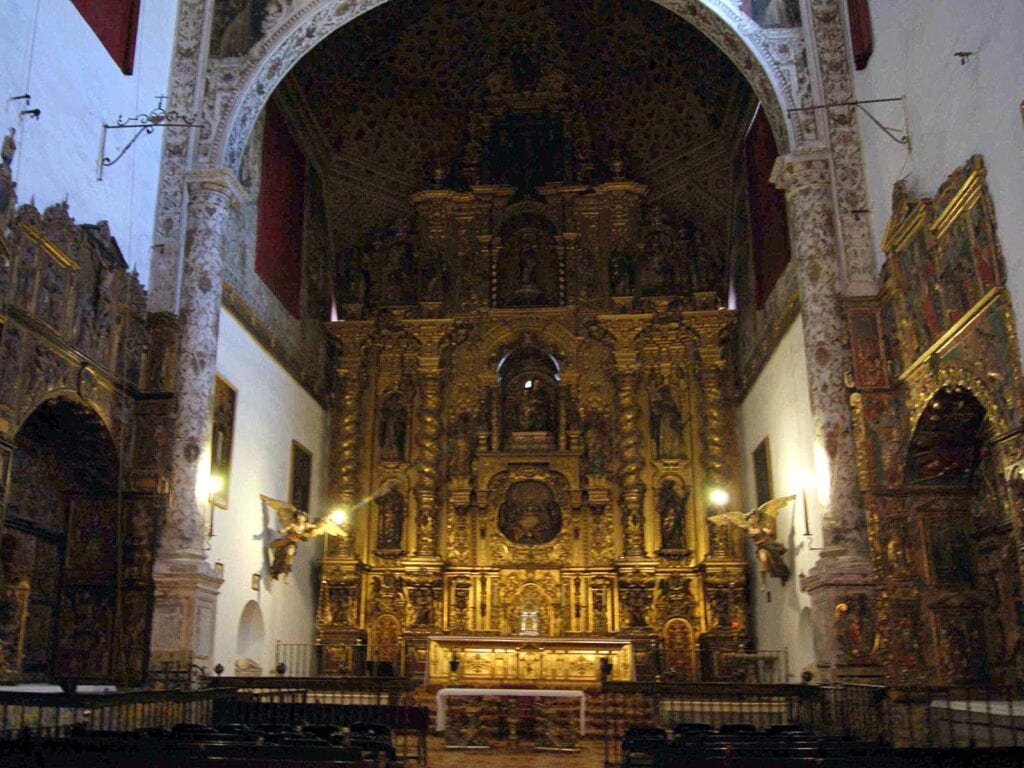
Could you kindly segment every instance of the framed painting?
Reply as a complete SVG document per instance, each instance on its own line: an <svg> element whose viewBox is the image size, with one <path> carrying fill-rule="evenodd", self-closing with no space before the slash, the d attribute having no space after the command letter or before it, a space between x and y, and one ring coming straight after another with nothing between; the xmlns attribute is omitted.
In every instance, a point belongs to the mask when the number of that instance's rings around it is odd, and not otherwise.
<svg viewBox="0 0 1024 768"><path fill-rule="evenodd" d="M298 442L292 440L289 502L296 508L308 514L310 506L312 464L312 453Z"/></svg>
<svg viewBox="0 0 1024 768"><path fill-rule="evenodd" d="M218 375L215 380L213 399L213 419L211 451L210 504L226 509L228 502L228 492L230 485L231 461L237 395L237 391Z"/></svg>

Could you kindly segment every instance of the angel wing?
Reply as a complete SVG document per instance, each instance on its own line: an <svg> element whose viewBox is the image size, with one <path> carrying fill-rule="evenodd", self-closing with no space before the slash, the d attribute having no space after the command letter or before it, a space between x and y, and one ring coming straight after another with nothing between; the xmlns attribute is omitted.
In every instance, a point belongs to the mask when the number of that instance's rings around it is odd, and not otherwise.
<svg viewBox="0 0 1024 768"><path fill-rule="evenodd" d="M729 512L721 513L709 516L708 519L711 523L718 525L732 525L746 530L748 526L747 516L742 513L733 511Z"/></svg>
<svg viewBox="0 0 1024 768"><path fill-rule="evenodd" d="M298 510L290 503L261 495L260 497L268 517L271 510L275 512L281 528L288 526L295 522Z"/></svg>
<svg viewBox="0 0 1024 768"><path fill-rule="evenodd" d="M347 532L327 516L314 521L308 529L310 537L326 534L337 536L347 536Z"/></svg>
<svg viewBox="0 0 1024 768"><path fill-rule="evenodd" d="M752 511L748 516L756 527L767 534L773 539L776 534L776 520L780 511L791 502L795 500L795 495L770 499Z"/></svg>

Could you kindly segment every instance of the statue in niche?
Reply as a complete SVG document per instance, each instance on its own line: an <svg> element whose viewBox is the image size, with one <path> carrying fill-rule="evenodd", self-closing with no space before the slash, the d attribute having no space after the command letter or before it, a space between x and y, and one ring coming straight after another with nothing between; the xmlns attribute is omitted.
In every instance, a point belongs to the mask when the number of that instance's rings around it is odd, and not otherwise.
<svg viewBox="0 0 1024 768"><path fill-rule="evenodd" d="M376 499L379 512L379 521L377 543L378 549L400 549L406 513L405 499L401 493L397 482L391 481L387 486L387 491Z"/></svg>
<svg viewBox="0 0 1024 768"><path fill-rule="evenodd" d="M533 432L552 431L553 427L551 394L540 378L535 378L524 381L516 406L515 423L516 429Z"/></svg>
<svg viewBox="0 0 1024 768"><path fill-rule="evenodd" d="M680 550L686 548L685 529L685 522L689 488L684 485L681 493L678 489L678 484L676 480L669 478L664 478L661 483L658 493L656 505L661 529L661 544L663 549L675 549Z"/></svg>
<svg viewBox="0 0 1024 768"><path fill-rule="evenodd" d="M583 429L584 465L588 473L597 474L605 474L607 467L608 437L608 429L605 417L600 414L589 414L584 422Z"/></svg>
<svg viewBox="0 0 1024 768"><path fill-rule="evenodd" d="M472 414L465 413L460 416L455 425L451 437L451 455L449 468L451 476L467 476L471 474L474 455L475 420Z"/></svg>
<svg viewBox="0 0 1024 768"><path fill-rule="evenodd" d="M337 272L338 284L335 289L335 299L339 306L346 304L365 304L368 295L369 277L367 255L362 249L354 247L348 249L340 255Z"/></svg>
<svg viewBox="0 0 1024 768"><path fill-rule="evenodd" d="M400 394L394 393L386 398L381 410L379 440L380 458L386 460L404 460L406 453L406 441L408 414Z"/></svg>
<svg viewBox="0 0 1024 768"><path fill-rule="evenodd" d="M656 390L651 399L651 436L655 446L658 458L685 458L686 454L685 439L685 423L672 391L669 386L661 386Z"/></svg>
<svg viewBox="0 0 1024 768"><path fill-rule="evenodd" d="M612 296L628 296L632 294L635 280L634 269L634 260L626 245L624 239L620 239L612 249L609 256L609 283Z"/></svg>

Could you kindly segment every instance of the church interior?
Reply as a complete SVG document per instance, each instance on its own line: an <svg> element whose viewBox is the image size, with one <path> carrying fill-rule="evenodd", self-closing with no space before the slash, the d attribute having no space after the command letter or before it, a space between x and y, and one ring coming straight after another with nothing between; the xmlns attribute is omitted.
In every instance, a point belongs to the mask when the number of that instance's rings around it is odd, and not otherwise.
<svg viewBox="0 0 1024 768"><path fill-rule="evenodd" d="M676 765L696 737L711 762L755 739L783 738L795 762L854 737L863 748L984 748L1016 761L1024 674L1024 383L1016 323L1024 292L1024 65L1018 52L1024 6L995 0L980 14L953 0L370 0L73 0L54 12L39 0L13 0L0 9L3 119L0 129L0 741L161 727L197 740L216 724L261 723L260 749L308 749L308 763L406 763L471 766L535 748L566 752L572 765ZM242 760L223 729L216 748L166 765ZM301 702L306 733L280 737L267 725ZM331 743L355 756L313 754ZM923 764L892 752L890 765Z"/></svg>

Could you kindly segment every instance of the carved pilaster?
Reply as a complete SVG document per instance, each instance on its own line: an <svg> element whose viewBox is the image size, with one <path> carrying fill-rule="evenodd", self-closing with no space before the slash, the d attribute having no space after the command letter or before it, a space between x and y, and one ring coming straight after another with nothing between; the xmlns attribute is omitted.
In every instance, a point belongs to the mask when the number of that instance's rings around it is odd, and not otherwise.
<svg viewBox="0 0 1024 768"><path fill-rule="evenodd" d="M180 332L176 362L177 410L173 439L171 483L172 500L163 529L160 545L160 558L203 560L204 520L198 505L196 484L199 460L210 431L211 403L214 382L221 289L222 256L230 204L240 193L230 173L217 171L194 176L189 185L188 225L180 313Z"/></svg>
<svg viewBox="0 0 1024 768"><path fill-rule="evenodd" d="M815 467L818 473L827 473L830 480L830 496L823 522L825 546L844 547L850 552L866 553L866 523L856 478L856 459L851 416L844 376L852 367L850 351L843 341L847 336L840 296L835 221L829 160L823 154L791 154L778 160L774 173L777 185L785 190L800 294L815 446L825 465Z"/></svg>
<svg viewBox="0 0 1024 768"><path fill-rule="evenodd" d="M149 292L149 310L155 312L174 312L179 278L179 259L185 208L186 169L189 158L189 146L192 128L166 128L161 162L161 175L157 203L156 226L150 269ZM203 34L208 3L204 0L183 0L178 5L178 15L166 110L194 116L197 99L202 95L204 79L199 71L208 34Z"/></svg>
<svg viewBox="0 0 1024 768"><path fill-rule="evenodd" d="M842 290L849 295L873 295L877 289L874 254L868 217L862 215L869 206L865 181L856 107L832 107L826 111L835 188L836 211L841 239L836 248L837 279ZM843 3L838 0L811 0L809 26L816 52L823 102L829 104L853 103L856 97L850 64L852 60L848 50L849 35L843 27Z"/></svg>

